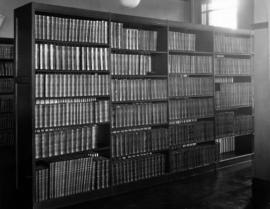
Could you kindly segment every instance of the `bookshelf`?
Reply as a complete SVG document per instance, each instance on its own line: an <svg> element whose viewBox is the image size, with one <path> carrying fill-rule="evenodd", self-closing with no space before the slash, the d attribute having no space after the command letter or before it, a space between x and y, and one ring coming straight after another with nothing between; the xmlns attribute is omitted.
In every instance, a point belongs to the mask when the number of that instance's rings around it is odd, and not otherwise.
<svg viewBox="0 0 270 209"><path fill-rule="evenodd" d="M221 78L216 73L217 52L214 47L215 34L221 30L216 28L161 20L85 10L35 3L31 3L15 10L16 60L16 82L17 172L17 186L24 196L23 201L31 208L55 208L118 194L145 187L170 181L178 176L187 176L203 170L211 170L217 167L221 156L219 152L221 141L217 141L217 125L222 124L226 118L218 113L226 113L225 108L217 109L217 95L221 88L216 81ZM239 138L247 133L243 128L247 123L247 115L251 114L250 103L237 103L233 106L225 106L232 111L237 112L235 119L238 129L233 132L239 139L234 142L240 156L245 153L245 141ZM240 76L233 76L239 85L251 82L251 77L248 72L241 72ZM249 31L236 31L236 36L253 37ZM232 134L227 130L222 129L222 134ZM239 94L241 89L231 87ZM240 53L239 57L253 57L244 55Z"/></svg>
<svg viewBox="0 0 270 209"><path fill-rule="evenodd" d="M14 146L15 137L14 134L14 123L15 119L14 108L14 55L14 40L7 38L0 38L0 113L1 117L0 124L0 147Z"/></svg>
<svg viewBox="0 0 270 209"><path fill-rule="evenodd" d="M216 112L216 141L219 143L220 147L221 160L224 161L243 156L244 157L253 152L253 143L254 138L253 133L254 129L253 104L253 85L252 81L253 75L253 37L246 34L234 34L223 31L219 31L214 33L214 54L215 58L214 62L215 74L215 94L216 104L215 108Z"/></svg>

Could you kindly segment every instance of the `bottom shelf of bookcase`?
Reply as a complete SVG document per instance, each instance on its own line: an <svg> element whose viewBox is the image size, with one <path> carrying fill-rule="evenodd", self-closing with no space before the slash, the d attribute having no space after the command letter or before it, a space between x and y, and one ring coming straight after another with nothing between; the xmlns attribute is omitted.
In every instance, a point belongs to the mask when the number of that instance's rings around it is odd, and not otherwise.
<svg viewBox="0 0 270 209"><path fill-rule="evenodd" d="M90 192L82 193L65 197L58 198L40 202L36 203L35 202L34 209L54 209L58 208L67 207L73 205L79 204L91 201L104 198L109 197L112 195L111 188L105 188L107 189L103 189Z"/></svg>
<svg viewBox="0 0 270 209"><path fill-rule="evenodd" d="M234 164L243 162L253 160L254 156L254 153L251 153L240 155L233 152L231 153L222 154L220 157L220 160L218 164L218 168L220 168L232 165Z"/></svg>
<svg viewBox="0 0 270 209"><path fill-rule="evenodd" d="M200 175L204 173L214 172L218 168L229 166L234 164L251 160L254 158L254 153L247 154L243 155L238 155L234 153L228 153L220 156L220 161L215 164L211 164L183 171L172 173L167 173L161 176L155 177L152 178L129 183L115 186L105 189L99 190L92 192L84 193L76 195L54 199L42 202L36 203L34 207L36 209L54 209L62 207L65 207L82 203L89 202L94 200L101 199L114 196L132 192L171 182L181 180L183 180L192 176Z"/></svg>

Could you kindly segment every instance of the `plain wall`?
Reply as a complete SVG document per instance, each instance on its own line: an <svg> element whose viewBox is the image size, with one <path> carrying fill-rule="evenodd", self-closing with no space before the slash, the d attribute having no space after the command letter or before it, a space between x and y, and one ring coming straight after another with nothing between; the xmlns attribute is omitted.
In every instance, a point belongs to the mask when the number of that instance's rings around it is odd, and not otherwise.
<svg viewBox="0 0 270 209"><path fill-rule="evenodd" d="M162 19L180 21L190 21L190 5L189 1L179 0L141 0L140 4L137 8L133 9L126 8L121 5L119 0L48 0L44 1L40 0L34 0L37 2L58 5L72 7L94 10L124 14ZM0 37L14 37L13 24L13 11L14 9L30 2L26 0L0 0L0 14L7 16L3 25L0 29Z"/></svg>
<svg viewBox="0 0 270 209"><path fill-rule="evenodd" d="M255 32L255 71L254 76L255 110L255 152L254 169L255 173L254 177L263 180L270 181L270 126L270 91L269 54L269 27L262 27L254 30ZM254 23L269 23L270 5L269 0L254 0Z"/></svg>

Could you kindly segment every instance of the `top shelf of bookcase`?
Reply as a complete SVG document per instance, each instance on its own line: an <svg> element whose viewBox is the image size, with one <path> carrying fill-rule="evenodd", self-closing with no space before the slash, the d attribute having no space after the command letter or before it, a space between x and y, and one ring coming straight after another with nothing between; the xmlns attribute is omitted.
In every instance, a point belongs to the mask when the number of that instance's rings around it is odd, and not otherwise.
<svg viewBox="0 0 270 209"><path fill-rule="evenodd" d="M32 2L24 6L24 8L27 7L34 12L39 14L43 14L54 15L60 17L70 17L82 19L86 19L89 18L99 20L105 20L109 21L126 23L130 25L134 24L135 25L139 25L147 27L160 28L172 30L175 29L181 29L189 31L189 30L198 31L218 32L227 33L234 35L241 36L252 36L254 35L253 31L240 29L235 30L224 28L219 28L211 26L181 22L165 20L162 19L150 18L120 14L105 12L89 10L84 9L67 7L51 5L40 3ZM18 8L16 10L18 11L22 8Z"/></svg>

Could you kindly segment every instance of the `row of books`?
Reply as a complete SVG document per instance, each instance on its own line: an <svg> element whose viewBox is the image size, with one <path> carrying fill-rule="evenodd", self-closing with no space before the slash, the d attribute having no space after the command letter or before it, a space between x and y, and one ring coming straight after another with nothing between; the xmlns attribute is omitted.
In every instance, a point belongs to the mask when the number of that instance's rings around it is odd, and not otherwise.
<svg viewBox="0 0 270 209"><path fill-rule="evenodd" d="M14 89L14 79L8 78L0 78L0 93L12 93L12 92Z"/></svg>
<svg viewBox="0 0 270 209"><path fill-rule="evenodd" d="M236 116L234 120L234 132L236 135L240 135L247 134L253 131L254 129L254 121L252 116L248 115L238 115L240 116Z"/></svg>
<svg viewBox="0 0 270 209"><path fill-rule="evenodd" d="M148 155L120 160L115 161L113 162L112 177L112 184L113 186L127 183L134 182L145 179L147 179L163 175L165 172L165 155L161 154L152 154Z"/></svg>
<svg viewBox="0 0 270 209"><path fill-rule="evenodd" d="M164 128L153 129L149 128L140 128L142 129L138 129L126 130L116 131L112 133L112 157L117 157L133 155L137 155L141 153L152 152L154 151L167 149L169 146L168 133L168 129Z"/></svg>
<svg viewBox="0 0 270 209"><path fill-rule="evenodd" d="M112 99L112 101L116 101L137 100L141 100L160 99L166 99L167 97L167 80L161 79L133 79L135 80L129 79L113 79L111 83Z"/></svg>
<svg viewBox="0 0 270 209"><path fill-rule="evenodd" d="M176 148L181 146L184 145L202 142L209 141L214 139L214 125L213 121L201 121L199 122L195 122L183 124L179 125L180 124L174 125L170 125L169 127L169 131L170 145L172 148Z"/></svg>
<svg viewBox="0 0 270 209"><path fill-rule="evenodd" d="M1 133L0 134L0 146L3 145L14 145L15 137L13 131L5 131Z"/></svg>
<svg viewBox="0 0 270 209"><path fill-rule="evenodd" d="M253 97L252 91L252 87L251 83L221 83L219 91L215 92L216 105L216 109L227 109L232 107L247 106L252 106L253 101L252 100L252 95Z"/></svg>
<svg viewBox="0 0 270 209"><path fill-rule="evenodd" d="M157 39L158 35L157 31L148 30L125 28L123 23L111 22L111 47L114 48L124 49L135 50L150 50L154 51L157 50Z"/></svg>
<svg viewBox="0 0 270 209"><path fill-rule="evenodd" d="M225 57L221 58L216 58L215 61L215 74L220 75L250 75L252 71L251 68L252 68L250 59L240 59L234 58Z"/></svg>
<svg viewBox="0 0 270 209"><path fill-rule="evenodd" d="M200 73L212 73L212 57L210 56L200 56L180 55L169 55L169 59L168 63L169 65L168 72L171 73L189 73L193 74Z"/></svg>
<svg viewBox="0 0 270 209"><path fill-rule="evenodd" d="M167 103L138 103L136 104L129 104L117 105L113 106L112 115L112 127L115 128L127 127L138 126L147 125L151 126L152 124L156 125L157 124L162 124L167 123L168 118L167 117Z"/></svg>
<svg viewBox="0 0 270 209"><path fill-rule="evenodd" d="M191 51L195 51L196 49L196 36L195 34L178 32L173 31L169 31L169 50L176 50Z"/></svg>
<svg viewBox="0 0 270 209"><path fill-rule="evenodd" d="M36 201L39 202L45 200L74 195L79 193L92 191L107 188L109 187L109 160L103 157L89 156L91 157L75 159L65 161L51 162L49 168L42 172L38 170L36 172Z"/></svg>
<svg viewBox="0 0 270 209"><path fill-rule="evenodd" d="M213 79L208 77L204 78L180 76L179 75L177 76L170 76L169 79L169 96L173 97L182 96L212 96L214 91L214 88Z"/></svg>
<svg viewBox="0 0 270 209"><path fill-rule="evenodd" d="M169 101L169 120L174 121L185 119L196 118L212 116L214 112L213 107L213 99L209 98L204 98L202 99L193 99L173 100Z"/></svg>
<svg viewBox="0 0 270 209"><path fill-rule="evenodd" d="M68 128L70 129L63 128L52 130L54 129L47 129L40 131L36 131L35 136L35 157L36 159L62 155L85 151L89 150L96 149L98 145L98 133L100 129L96 124L92 126L86 126L75 128Z"/></svg>
<svg viewBox="0 0 270 209"><path fill-rule="evenodd" d="M14 46L9 44L0 44L0 59L12 59L14 56Z"/></svg>
<svg viewBox="0 0 270 209"><path fill-rule="evenodd" d="M213 164L217 161L218 155L218 149L216 144L212 144L214 145L205 145L193 146L174 151L171 154L171 172L177 172L196 168L208 165Z"/></svg>
<svg viewBox="0 0 270 209"><path fill-rule="evenodd" d="M36 78L35 80L36 84L35 93L36 98L42 98L69 97L92 96L108 96L110 87L110 75L102 75L96 74L92 75L78 74L36 74Z"/></svg>
<svg viewBox="0 0 270 209"><path fill-rule="evenodd" d="M0 119L0 130L5 129L12 129L14 126L14 121L13 117L9 116L1 116Z"/></svg>
<svg viewBox="0 0 270 209"><path fill-rule="evenodd" d="M35 14L35 39L54 40L61 41L78 42L101 43L108 43L108 22L103 20L90 20L70 18L65 18L45 15Z"/></svg>
<svg viewBox="0 0 270 209"><path fill-rule="evenodd" d="M220 138L232 135L241 135L251 133L254 129L254 124L252 115L235 115L235 113L231 111L232 112L226 112L218 113L216 116L216 136Z"/></svg>
<svg viewBox="0 0 270 209"><path fill-rule="evenodd" d="M108 48L94 47L88 47L70 46L51 44L39 44L35 43L35 68L41 70L58 70L81 71L108 71L108 63L109 53Z"/></svg>
<svg viewBox="0 0 270 209"><path fill-rule="evenodd" d="M0 113L10 113L14 111L14 100L12 96L1 96L0 99Z"/></svg>
<svg viewBox="0 0 270 209"><path fill-rule="evenodd" d="M216 52L233 53L240 53L247 54L251 53L252 48L251 43L252 43L250 37L241 37L233 36L229 34L223 33L216 33L214 36L214 49Z"/></svg>
<svg viewBox="0 0 270 209"><path fill-rule="evenodd" d="M229 136L231 137L226 137L218 139L216 139L216 141L219 145L219 153L221 154L225 153L234 152L235 150L235 137L233 136Z"/></svg>
<svg viewBox="0 0 270 209"><path fill-rule="evenodd" d="M35 107L35 128L50 128L62 126L83 125L93 123L104 123L109 121L109 101L104 100L96 101L92 99L57 99L53 100L37 100Z"/></svg>
<svg viewBox="0 0 270 209"><path fill-rule="evenodd" d="M14 64L11 62L0 62L0 76L13 76L14 70Z"/></svg>
<svg viewBox="0 0 270 209"><path fill-rule="evenodd" d="M234 77L215 77L214 81L216 84L223 83L225 84L230 83L234 83L235 80Z"/></svg>
<svg viewBox="0 0 270 209"><path fill-rule="evenodd" d="M148 73L152 72L152 57L148 55L144 55L124 54L118 54L112 53L111 56L111 74L114 75L145 75Z"/></svg>
<svg viewBox="0 0 270 209"><path fill-rule="evenodd" d="M234 131L234 116L235 118L234 112L230 111L232 112L221 112L216 114L215 121L216 131L216 135L218 138L222 138L231 135L233 135Z"/></svg>

